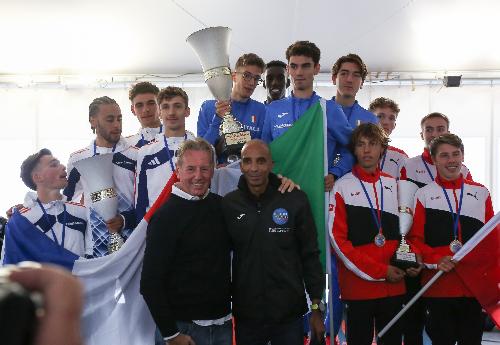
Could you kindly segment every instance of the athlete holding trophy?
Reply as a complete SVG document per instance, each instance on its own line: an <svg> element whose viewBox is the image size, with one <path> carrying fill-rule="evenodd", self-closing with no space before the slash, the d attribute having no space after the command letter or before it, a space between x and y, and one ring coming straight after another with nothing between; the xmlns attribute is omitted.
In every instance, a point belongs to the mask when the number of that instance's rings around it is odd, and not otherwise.
<svg viewBox="0 0 500 345"><path fill-rule="evenodd" d="M265 67L263 60L254 53L243 54L237 61L233 72L230 68L228 52L231 29L223 27L214 27L198 31L190 35L186 40L195 51L203 68L205 81L216 100L208 100L202 104L198 120L198 136L202 137L215 146L219 163L235 162L239 157L241 149L246 142L252 139L261 137L261 129L263 125L265 113L265 105L250 98L258 84L262 82L261 75Z"/></svg>

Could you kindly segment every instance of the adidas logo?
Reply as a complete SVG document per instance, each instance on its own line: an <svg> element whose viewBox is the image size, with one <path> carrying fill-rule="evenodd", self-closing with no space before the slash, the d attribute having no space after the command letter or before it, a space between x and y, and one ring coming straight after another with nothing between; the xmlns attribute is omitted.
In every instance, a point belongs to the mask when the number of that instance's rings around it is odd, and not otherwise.
<svg viewBox="0 0 500 345"><path fill-rule="evenodd" d="M159 165L161 164L158 158L156 157L153 158L153 159L148 162L149 167L150 166L154 166Z"/></svg>

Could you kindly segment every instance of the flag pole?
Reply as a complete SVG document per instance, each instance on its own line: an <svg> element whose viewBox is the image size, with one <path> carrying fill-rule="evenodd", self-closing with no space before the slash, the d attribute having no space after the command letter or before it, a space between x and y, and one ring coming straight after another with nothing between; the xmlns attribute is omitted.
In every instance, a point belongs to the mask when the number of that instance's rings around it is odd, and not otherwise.
<svg viewBox="0 0 500 345"><path fill-rule="evenodd" d="M496 213L480 230L475 233L453 257L452 260L456 262L460 261L467 254L481 241L491 232L493 228L497 226L500 221L500 212ZM434 275L424 286L406 305L379 333L377 337L380 338L387 332L416 301L424 293L444 272L440 271Z"/></svg>
<svg viewBox="0 0 500 345"><path fill-rule="evenodd" d="M444 272L442 271L438 271L425 285L405 306L383 329L378 333L377 338L381 338L402 316L430 287Z"/></svg>

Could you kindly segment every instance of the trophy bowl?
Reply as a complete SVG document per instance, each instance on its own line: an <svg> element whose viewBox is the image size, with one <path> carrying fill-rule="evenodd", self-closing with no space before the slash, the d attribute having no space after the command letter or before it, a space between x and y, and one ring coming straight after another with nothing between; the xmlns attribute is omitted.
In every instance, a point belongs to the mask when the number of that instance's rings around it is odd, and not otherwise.
<svg viewBox="0 0 500 345"><path fill-rule="evenodd" d="M231 33L231 29L224 27L210 27L195 32L188 36L186 41L194 50L202 66L205 81L213 96L218 100L229 100L232 88L232 80L231 71L229 65L229 55L228 53Z"/></svg>
<svg viewBox="0 0 500 345"><path fill-rule="evenodd" d="M198 57L203 69L205 82L214 97L220 101L226 101L230 100L233 85L231 71L229 65L229 57L228 52L231 33L231 29L224 27L210 27L195 32L187 37L186 41L193 49ZM244 144L251 139L251 134L249 130L244 130L240 122L236 120L234 116L228 113L223 117L219 132L221 139L215 148L218 155L222 154L234 160L234 157L239 155Z"/></svg>
<svg viewBox="0 0 500 345"><path fill-rule="evenodd" d="M113 154L110 153L91 157L75 162L75 166L81 176L85 198L84 201L86 206L94 209L106 222L117 215L118 205L118 198L113 179Z"/></svg>

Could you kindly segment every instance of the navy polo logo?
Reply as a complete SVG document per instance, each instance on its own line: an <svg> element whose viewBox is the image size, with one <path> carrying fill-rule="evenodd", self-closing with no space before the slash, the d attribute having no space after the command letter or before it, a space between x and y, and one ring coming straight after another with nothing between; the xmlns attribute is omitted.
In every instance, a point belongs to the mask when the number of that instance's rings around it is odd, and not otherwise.
<svg viewBox="0 0 500 345"><path fill-rule="evenodd" d="M279 225L283 225L287 223L288 219L288 212L286 209L282 208L279 208L273 211L272 217L274 222Z"/></svg>

